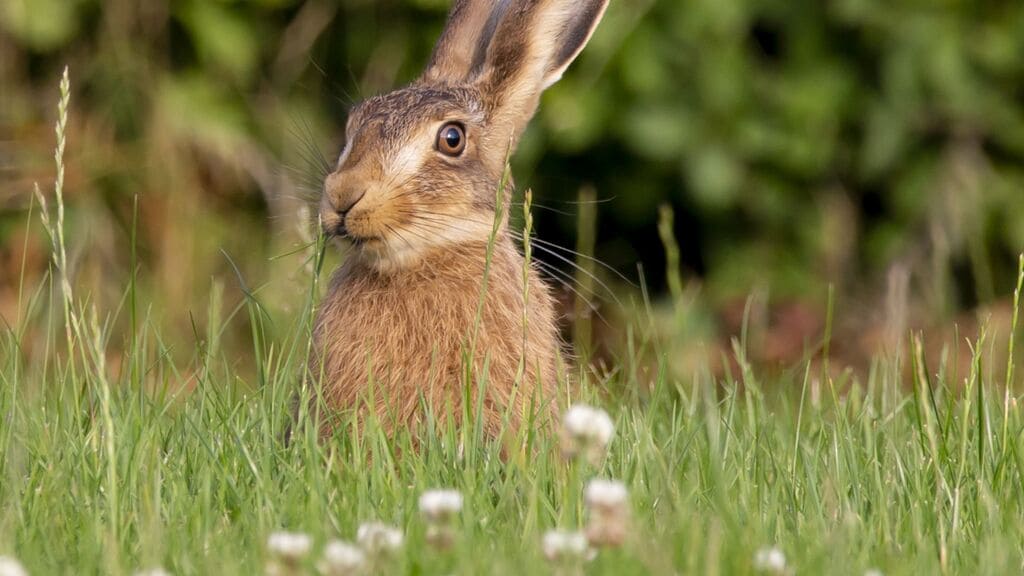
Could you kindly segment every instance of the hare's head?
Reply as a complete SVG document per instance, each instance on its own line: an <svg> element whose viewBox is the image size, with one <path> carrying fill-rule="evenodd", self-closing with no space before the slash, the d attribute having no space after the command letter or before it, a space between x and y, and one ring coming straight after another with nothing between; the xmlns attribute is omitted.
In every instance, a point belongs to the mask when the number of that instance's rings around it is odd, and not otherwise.
<svg viewBox="0 0 1024 576"><path fill-rule="evenodd" d="M494 222L499 187L507 159L537 107L541 92L556 81L584 47L604 12L608 0L455 0L445 29L422 76L408 87L366 100L349 111L345 145L334 171L327 177L320 208L321 221L327 234L346 237L357 247L357 253L379 269L395 269L414 263L425 253L451 244L488 238Z"/></svg>

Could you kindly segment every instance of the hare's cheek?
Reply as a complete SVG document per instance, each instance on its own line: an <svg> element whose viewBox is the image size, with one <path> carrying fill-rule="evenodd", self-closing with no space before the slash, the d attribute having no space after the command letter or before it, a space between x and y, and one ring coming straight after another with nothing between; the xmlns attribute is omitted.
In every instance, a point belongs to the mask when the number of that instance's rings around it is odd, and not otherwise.
<svg viewBox="0 0 1024 576"><path fill-rule="evenodd" d="M397 212L392 202L382 202L374 201L358 205L345 216L345 226L350 236L367 239L384 237L388 235L389 231L396 227L396 220Z"/></svg>
<svg viewBox="0 0 1024 576"><path fill-rule="evenodd" d="M376 236L376 226L374 226L374 219L372 214L364 210L355 210L345 216L344 225L350 237L363 239Z"/></svg>
<svg viewBox="0 0 1024 576"><path fill-rule="evenodd" d="M388 201L386 205L381 207L381 217L386 220L389 225L395 227L405 227L412 223L421 210L421 206L416 191L406 191L397 193Z"/></svg>

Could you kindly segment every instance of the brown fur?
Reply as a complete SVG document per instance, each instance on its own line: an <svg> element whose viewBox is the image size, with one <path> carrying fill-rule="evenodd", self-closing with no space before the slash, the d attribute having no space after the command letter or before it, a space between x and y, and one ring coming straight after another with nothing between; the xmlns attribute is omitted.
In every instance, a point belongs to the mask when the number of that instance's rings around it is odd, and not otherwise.
<svg viewBox="0 0 1024 576"><path fill-rule="evenodd" d="M333 413L355 409L366 399L387 429L422 422L421 398L437 417L463 414L464 398L483 405L484 429L492 436L504 427L505 418L514 430L533 416L545 420L555 406L561 349L551 295L535 270L526 265L505 229L510 193L498 194L508 156L534 113L542 90L555 81L587 42L603 12L608 0L457 0L423 77L408 87L364 101L349 113L346 144L335 171L327 177L319 212L326 234L350 239L355 249L336 275L317 319L314 340L316 353L310 372L323 377L324 403ZM453 122L464 129L465 149L455 157L441 153L436 144L441 129ZM497 228L484 288L488 244ZM329 418L322 432L330 432Z"/></svg>
<svg viewBox="0 0 1024 576"><path fill-rule="evenodd" d="M355 406L367 396L367 374L375 385L373 409L387 430L394 425L412 426L421 421L421 397L440 420L450 413L458 419L462 413L465 386L470 386L470 413L475 413L481 386L486 391L482 403L485 432L493 436L501 430L506 416L513 429L531 415L543 417L555 405L560 343L557 336L552 298L534 270L530 270L527 306L523 301L523 260L509 239L503 236L494 243L486 293L482 292L487 243L471 243L424 259L417 265L393 274L382 274L357 261L347 262L335 275L315 332L330 384L324 391L326 405L337 408ZM466 357L473 350L470 381L465 380ZM485 293L479 323L480 294ZM529 362L524 371L520 358ZM524 331L524 306L528 311ZM539 408L532 415L531 404Z"/></svg>

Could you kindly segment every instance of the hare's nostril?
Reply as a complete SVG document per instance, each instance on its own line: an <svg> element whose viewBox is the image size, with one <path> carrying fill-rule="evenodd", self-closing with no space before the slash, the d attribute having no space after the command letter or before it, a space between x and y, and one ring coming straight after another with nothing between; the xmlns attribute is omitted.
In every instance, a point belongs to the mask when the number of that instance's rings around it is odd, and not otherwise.
<svg viewBox="0 0 1024 576"><path fill-rule="evenodd" d="M358 202L362 199L365 194L365 190L364 190L357 193L347 194L343 198L339 198L334 204L334 210L339 217L344 218Z"/></svg>

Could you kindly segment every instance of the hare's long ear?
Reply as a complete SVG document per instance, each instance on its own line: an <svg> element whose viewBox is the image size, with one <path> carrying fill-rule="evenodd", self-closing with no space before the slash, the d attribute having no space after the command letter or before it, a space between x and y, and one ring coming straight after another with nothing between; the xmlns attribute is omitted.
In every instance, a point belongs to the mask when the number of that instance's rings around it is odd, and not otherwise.
<svg viewBox="0 0 1024 576"><path fill-rule="evenodd" d="M608 4L608 0L507 0L510 4L498 20L497 26L490 41L476 81L489 107L493 124L505 128L504 133L494 135L512 141L516 140L535 112L541 92L561 78L562 74L583 49L600 21Z"/></svg>
<svg viewBox="0 0 1024 576"><path fill-rule="evenodd" d="M435 47L430 60L420 80L429 83L447 82L456 83L467 80L473 70L479 67L486 53L488 43L509 0L454 0L445 28Z"/></svg>

